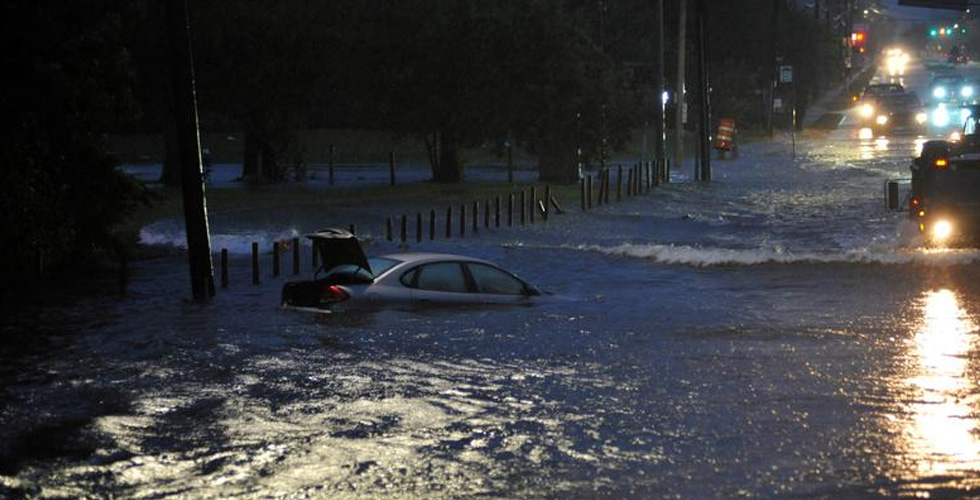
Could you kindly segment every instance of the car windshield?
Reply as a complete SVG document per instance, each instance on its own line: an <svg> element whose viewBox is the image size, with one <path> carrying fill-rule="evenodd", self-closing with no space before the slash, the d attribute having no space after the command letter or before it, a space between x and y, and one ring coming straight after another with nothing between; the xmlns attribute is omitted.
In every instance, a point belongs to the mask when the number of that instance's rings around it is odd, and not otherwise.
<svg viewBox="0 0 980 500"><path fill-rule="evenodd" d="M866 88L864 92L865 96L876 96L884 94L895 93L899 93L904 91L903 87L897 84L885 84L881 85L872 85Z"/></svg>
<svg viewBox="0 0 980 500"><path fill-rule="evenodd" d="M893 95L884 95L879 98L879 103L884 106L897 108L908 107L912 107L920 105L918 98L913 94L895 94Z"/></svg>

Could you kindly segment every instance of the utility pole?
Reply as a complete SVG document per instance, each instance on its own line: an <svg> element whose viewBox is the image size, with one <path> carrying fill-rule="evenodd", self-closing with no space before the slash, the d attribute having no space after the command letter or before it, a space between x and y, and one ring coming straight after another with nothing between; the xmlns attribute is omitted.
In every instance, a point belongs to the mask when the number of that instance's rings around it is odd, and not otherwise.
<svg viewBox="0 0 980 500"><path fill-rule="evenodd" d="M654 149L654 157L656 168L653 174L654 182L658 184L664 181L664 166L666 162L664 111L664 51L665 47L664 38L664 17L663 0L654 0L654 14L656 18L657 47L655 51L654 72L654 112L653 117Z"/></svg>
<svg viewBox="0 0 980 500"><path fill-rule="evenodd" d="M207 301L214 293L213 269L202 166L199 125L197 113L195 83L186 0L170 0L165 3L166 24L170 46L170 59L174 100L172 115L175 125L179 158L184 215L193 298L197 301Z"/></svg>
<svg viewBox="0 0 980 500"><path fill-rule="evenodd" d="M675 144L673 164L678 168L682 167L684 163L684 109L686 105L686 81L685 77L686 63L687 13L687 0L678 0L678 6L679 10L678 23L677 70L675 92L674 125L675 129L674 140ZM666 178L669 182L670 173L668 168L665 172Z"/></svg>
<svg viewBox="0 0 980 500"><path fill-rule="evenodd" d="M697 0L697 38L698 76L700 104L699 109L699 149L700 153L699 164L699 175L697 180L704 182L711 181L710 134L711 117L710 102L710 81L708 69L706 19L706 13L705 0Z"/></svg>
<svg viewBox="0 0 980 500"><path fill-rule="evenodd" d="M774 114L775 94L777 78L776 71L778 52L778 23L779 17L778 13L780 4L783 0L773 0L771 13L770 30L770 55L769 59L770 65L768 88L766 118L768 136L772 137L774 130Z"/></svg>

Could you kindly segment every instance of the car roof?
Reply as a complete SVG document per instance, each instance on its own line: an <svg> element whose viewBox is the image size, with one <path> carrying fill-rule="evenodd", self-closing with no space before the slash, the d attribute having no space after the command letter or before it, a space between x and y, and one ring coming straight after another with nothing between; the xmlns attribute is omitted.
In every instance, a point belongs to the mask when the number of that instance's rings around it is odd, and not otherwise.
<svg viewBox="0 0 980 500"><path fill-rule="evenodd" d="M382 255L377 257L392 259L400 261L404 263L425 263L439 261L458 261L473 262L494 265L485 260L467 256L454 254L425 252L404 252L398 253Z"/></svg>

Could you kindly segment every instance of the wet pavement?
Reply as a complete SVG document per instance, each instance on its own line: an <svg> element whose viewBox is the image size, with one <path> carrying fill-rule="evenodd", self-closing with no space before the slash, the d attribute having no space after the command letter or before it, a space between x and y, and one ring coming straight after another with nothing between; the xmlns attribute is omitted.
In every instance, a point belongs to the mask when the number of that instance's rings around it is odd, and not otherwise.
<svg viewBox="0 0 980 500"><path fill-rule="evenodd" d="M186 262L180 255L135 263L127 298L92 296L40 319L50 341L0 368L4 388L0 413L0 497L23 498L582 498L980 498L979 380L980 250L924 249L902 213L886 212L881 192L885 178L904 174L920 137L861 138L849 119L827 137L798 139L794 158L789 137L745 146L739 159L715 162L714 182L706 187L686 182L691 166L676 172L675 184L583 214L576 210L533 227L482 231L478 237L413 244L409 248L469 254L495 261L556 296L537 307L377 312L369 314L316 315L277 307L282 278L264 277L261 285L251 286L246 241L316 230L332 219L350 223L350 214L307 207L284 208L272 228L265 214L213 214L212 230L232 251L232 286L206 307L187 303ZM157 243L179 240L179 224L163 220L144 230ZM397 250L365 226L369 255ZM362 217L376 217L392 207L380 207Z"/></svg>

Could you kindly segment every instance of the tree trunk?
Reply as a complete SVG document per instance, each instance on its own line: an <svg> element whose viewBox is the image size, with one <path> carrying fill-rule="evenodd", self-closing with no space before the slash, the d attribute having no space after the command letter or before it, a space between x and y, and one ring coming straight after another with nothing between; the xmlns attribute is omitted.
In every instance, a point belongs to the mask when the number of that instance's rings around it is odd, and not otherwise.
<svg viewBox="0 0 980 500"><path fill-rule="evenodd" d="M282 180L282 174L279 169L276 152L273 148L265 139L255 132L246 131L244 139L242 180L252 183L262 183L277 182Z"/></svg>
<svg viewBox="0 0 980 500"><path fill-rule="evenodd" d="M541 141L538 147L539 179L544 182L565 183L573 183L578 181L579 173L576 161L575 149L571 146L571 142L557 137L551 137Z"/></svg>
<svg viewBox="0 0 980 500"><path fill-rule="evenodd" d="M440 183L460 183L463 179L463 166L459 157L459 146L457 141L452 133L441 132L436 136L441 139L438 144L438 164L432 165L433 171L433 182Z"/></svg>
<svg viewBox="0 0 980 500"><path fill-rule="evenodd" d="M243 154L243 168L241 177L243 181L252 182L261 182L260 148L256 134L247 130L244 135Z"/></svg>

